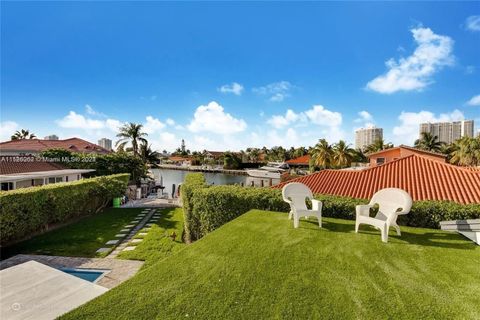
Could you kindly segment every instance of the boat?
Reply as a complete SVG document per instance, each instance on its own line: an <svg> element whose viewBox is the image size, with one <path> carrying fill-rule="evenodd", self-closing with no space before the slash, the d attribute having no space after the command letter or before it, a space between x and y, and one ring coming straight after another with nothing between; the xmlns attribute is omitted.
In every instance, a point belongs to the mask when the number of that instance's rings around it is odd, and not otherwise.
<svg viewBox="0 0 480 320"><path fill-rule="evenodd" d="M276 162L270 162L265 166L261 167L258 169L253 169L247 170L247 174L252 177L264 178L273 179L280 179L282 173L286 171L289 167L288 164L284 163Z"/></svg>

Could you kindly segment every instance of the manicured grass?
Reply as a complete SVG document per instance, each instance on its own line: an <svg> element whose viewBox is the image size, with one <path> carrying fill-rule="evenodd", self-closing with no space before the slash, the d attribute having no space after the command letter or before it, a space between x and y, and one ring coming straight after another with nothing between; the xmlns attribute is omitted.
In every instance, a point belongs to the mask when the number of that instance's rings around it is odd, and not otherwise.
<svg viewBox="0 0 480 320"><path fill-rule="evenodd" d="M128 281L66 315L62 319L177 319L182 318L205 319L450 319L478 319L480 312L480 248L456 234L431 229L403 228L402 238L392 234L388 244L381 243L379 231L363 226L361 234L354 234L354 221L324 218L324 229L319 229L316 220L302 221L299 229L294 229L286 214L260 211L250 211L180 251L144 270Z"/></svg>
<svg viewBox="0 0 480 320"><path fill-rule="evenodd" d="M100 254L96 254L96 250L102 247L110 247L105 245L107 241L115 239L115 235L137 215L142 209L128 209L118 208L116 209L108 209L103 212L82 219L69 225L59 228L6 248L2 248L2 259L19 253L28 254L37 254L86 257L98 257L107 255L109 253Z"/></svg>
<svg viewBox="0 0 480 320"><path fill-rule="evenodd" d="M120 253L118 257L122 259L141 260L146 261L143 267L147 267L177 251L186 245L182 242L183 224L183 210L180 208L169 208L161 211L160 218L156 221L148 232L146 236L139 236L138 234L133 238L138 239L140 238L144 240L137 245L134 251L125 251ZM176 235L175 242L172 237L173 233ZM138 233L146 232L143 230Z"/></svg>

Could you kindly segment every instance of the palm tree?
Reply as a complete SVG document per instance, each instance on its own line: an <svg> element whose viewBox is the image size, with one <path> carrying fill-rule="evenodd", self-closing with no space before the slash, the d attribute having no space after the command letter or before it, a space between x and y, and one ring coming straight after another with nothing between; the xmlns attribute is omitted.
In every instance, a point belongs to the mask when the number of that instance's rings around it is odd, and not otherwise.
<svg viewBox="0 0 480 320"><path fill-rule="evenodd" d="M452 149L450 161L453 164L464 166L480 166L480 137L475 138L469 137L463 137L455 141L452 145Z"/></svg>
<svg viewBox="0 0 480 320"><path fill-rule="evenodd" d="M141 157L144 163L151 164L149 165L156 166L160 157L160 155L157 151L153 151L147 142L143 142L140 146L139 151Z"/></svg>
<svg viewBox="0 0 480 320"><path fill-rule="evenodd" d="M134 155L139 156L139 143L147 143L147 140L143 137L147 136L147 133L142 132L143 125L139 124L131 123L127 123L120 128L120 132L116 136L120 138L116 143L116 147L117 146L121 149L125 149L125 144L131 143L132 150Z"/></svg>
<svg viewBox="0 0 480 320"><path fill-rule="evenodd" d="M248 152L248 157L249 161L257 163L260 155L260 150L257 148L251 148Z"/></svg>
<svg viewBox="0 0 480 320"><path fill-rule="evenodd" d="M350 166L354 157L355 150L351 148L349 144L347 144L344 140L340 140L338 143L334 144L333 148L332 149L332 164L336 166L341 168L348 167Z"/></svg>
<svg viewBox="0 0 480 320"><path fill-rule="evenodd" d="M332 161L333 150L331 145L329 145L327 141L324 139L320 139L319 141L314 147L311 154L313 162L314 165L323 169L325 169L331 167Z"/></svg>
<svg viewBox="0 0 480 320"><path fill-rule="evenodd" d="M440 152L442 147L443 143L439 141L438 136L435 136L428 132L422 132L421 135L420 139L417 139L414 144L415 148L416 148L428 151L436 152Z"/></svg>
<svg viewBox="0 0 480 320"><path fill-rule="evenodd" d="M368 153L372 153L387 149L393 148L393 144L391 143L384 143L386 142L382 139L376 139L374 143L370 145L365 148L364 152L368 154Z"/></svg>
<svg viewBox="0 0 480 320"><path fill-rule="evenodd" d="M28 129L27 130L21 129L20 131L16 131L11 137L11 140L19 140L28 139L32 139L36 138L36 135L34 133L30 133Z"/></svg>

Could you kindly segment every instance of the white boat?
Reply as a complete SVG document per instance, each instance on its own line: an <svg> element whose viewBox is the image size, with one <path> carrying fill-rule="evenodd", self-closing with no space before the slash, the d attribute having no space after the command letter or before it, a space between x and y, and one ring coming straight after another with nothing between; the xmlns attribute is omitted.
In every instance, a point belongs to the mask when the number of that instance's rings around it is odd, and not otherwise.
<svg viewBox="0 0 480 320"><path fill-rule="evenodd" d="M276 162L270 162L265 166L261 167L258 169L253 169L247 170L248 175L254 177L265 178L280 179L282 173L288 169L288 164L284 163Z"/></svg>
<svg viewBox="0 0 480 320"><path fill-rule="evenodd" d="M271 170L255 169L249 169L251 170L247 170L248 175L252 177L264 178L273 179L280 179L281 175L281 171L279 170L275 171Z"/></svg>

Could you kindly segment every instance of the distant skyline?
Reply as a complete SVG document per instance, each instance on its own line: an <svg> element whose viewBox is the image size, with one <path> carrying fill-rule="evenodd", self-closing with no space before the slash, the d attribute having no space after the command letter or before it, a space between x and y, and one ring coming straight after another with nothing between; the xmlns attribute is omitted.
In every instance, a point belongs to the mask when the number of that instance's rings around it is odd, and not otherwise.
<svg viewBox="0 0 480 320"><path fill-rule="evenodd" d="M118 126L125 122L143 123L149 139L155 149L173 151L184 139L189 150L235 150L256 147L281 145L285 147L314 145L321 137L332 143L344 139L354 146L356 129L373 125L383 128L384 139L388 142L411 145L418 136L420 123L469 119L476 120L476 133L480 126L480 2L437 3L383 2L354 3L338 2L313 3L229 2L194 3L132 2L1 2L1 81L0 140L8 140L15 130L28 129L39 137L55 134L61 139L77 136L95 143L103 137L114 140Z"/></svg>

